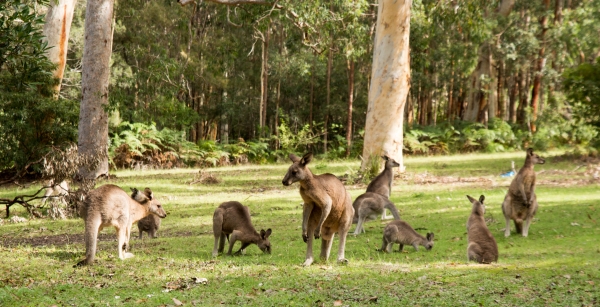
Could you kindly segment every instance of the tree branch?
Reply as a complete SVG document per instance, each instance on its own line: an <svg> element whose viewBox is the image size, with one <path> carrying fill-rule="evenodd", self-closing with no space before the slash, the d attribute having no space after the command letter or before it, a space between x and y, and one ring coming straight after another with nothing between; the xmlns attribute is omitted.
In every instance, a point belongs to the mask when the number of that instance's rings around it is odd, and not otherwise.
<svg viewBox="0 0 600 307"><path fill-rule="evenodd" d="M253 4L266 5L270 5L274 3L270 1L260 0L204 0L206 1L221 4L232 6L242 4ZM195 0L178 0L177 2L182 6L195 2Z"/></svg>

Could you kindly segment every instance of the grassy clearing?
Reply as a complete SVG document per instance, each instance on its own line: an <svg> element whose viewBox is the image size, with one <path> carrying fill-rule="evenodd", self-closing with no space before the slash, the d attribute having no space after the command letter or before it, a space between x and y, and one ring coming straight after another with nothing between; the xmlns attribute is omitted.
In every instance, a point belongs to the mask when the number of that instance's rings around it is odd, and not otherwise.
<svg viewBox="0 0 600 307"><path fill-rule="evenodd" d="M600 304L600 225L600 202L599 183L584 175L585 169L576 163L550 157L545 165L538 165L538 196L540 207L527 239L513 234L508 238L503 237L504 221L500 206L511 179L497 176L508 169L514 159L518 168L522 165L524 153L501 154L418 158L407 158L407 173L395 180L392 195L402 217L414 227L422 227L435 233L435 247L429 252L406 247L403 253L382 254L374 250L380 247L385 222L373 221L365 223L366 234L356 237L349 235L346 250L349 265L335 264L336 238L329 263L318 261L309 268L302 268L306 246L301 237L301 201L296 184L291 187L283 187L280 182L289 165L249 166L209 169L222 183L211 185L189 184L198 170L147 171L143 172L120 171L110 182L125 187L151 187L170 215L163 220L158 239L132 239L131 245L135 258L122 261L116 257L116 237L112 229L102 231L96 265L84 268L72 268L84 255L82 220L55 221L44 219L0 226L0 306L96 305L121 306L141 304L151 306L165 305L206 306L210 305L305 306L379 305L462 306L498 305L593 306ZM212 258L212 212L222 201L237 200L249 206L257 229L272 228L272 255L262 254L256 246L250 246L245 256ZM465 225L471 206L465 194L473 196L486 195L488 225L498 242L500 257L498 264L479 265L466 262L466 240ZM330 172L339 175L358 169L358 161L330 163L316 160L311 167L314 173ZM347 185L353 199L364 192L366 185ZM1 189L0 198L36 189L31 187L21 191ZM208 284L196 283L197 278L207 278ZM24 215L23 209L14 208L13 214ZM315 241L316 256L320 243Z"/></svg>

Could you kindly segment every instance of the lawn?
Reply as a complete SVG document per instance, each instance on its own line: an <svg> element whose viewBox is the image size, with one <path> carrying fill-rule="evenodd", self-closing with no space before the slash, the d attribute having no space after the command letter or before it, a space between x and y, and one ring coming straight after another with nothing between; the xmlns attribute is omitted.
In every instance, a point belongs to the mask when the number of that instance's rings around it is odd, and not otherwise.
<svg viewBox="0 0 600 307"><path fill-rule="evenodd" d="M537 165L538 179L537 194L540 207L526 239L513 233L507 239L503 235L505 224L500 206L511 179L498 176L510 168L510 161L515 161L517 169L522 165L525 153L507 153L405 158L407 171L394 179L391 199L399 209L401 218L423 233L435 232L435 245L431 251L404 246L404 251L387 254L375 251L381 245L382 231L388 221L370 221L365 224L366 233L359 236L349 235L346 247L347 265L336 264L337 236L328 263L318 260L320 241L314 243L316 261L311 267L302 267L307 247L301 236L301 200L297 183L287 188L280 183L290 164L212 168L203 170L221 180L218 184L191 183L199 169L132 171L116 171L116 177L98 184L113 183L126 189L150 187L168 212L156 239L137 239L137 226L133 227L131 245L134 258L123 261L117 258L116 237L113 228L102 231L95 265L81 268L72 267L85 255L83 220L77 219L62 220L30 219L24 223L13 224L4 218L0 231L0 306L127 306L131 305L164 306L254 305L259 306L517 306L600 306L600 182L591 176L588 164L580 160L563 158L552 152L540 154L548 159L546 165ZM219 204L231 199L249 206L256 230L272 228L272 254L263 254L254 244L247 248L246 255L210 257L214 241L212 233L212 214ZM482 194L486 196L486 221L498 244L500 254L498 264L482 265L466 262L466 221L472 208L466 194L477 198ZM330 162L316 159L309 166L315 174L330 172L337 175L355 176L359 161ZM36 191L37 185L28 187L0 189L0 198ZM363 193L366 184L345 185L353 198ZM23 209L12 206L10 214L28 217Z"/></svg>

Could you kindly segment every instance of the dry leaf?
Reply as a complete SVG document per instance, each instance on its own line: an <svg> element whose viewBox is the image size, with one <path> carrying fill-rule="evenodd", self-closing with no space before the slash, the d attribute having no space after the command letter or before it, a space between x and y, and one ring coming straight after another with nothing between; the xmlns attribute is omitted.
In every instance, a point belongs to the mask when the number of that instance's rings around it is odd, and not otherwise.
<svg viewBox="0 0 600 307"><path fill-rule="evenodd" d="M337 300L334 302L334 306L342 306L343 304L341 300Z"/></svg>
<svg viewBox="0 0 600 307"><path fill-rule="evenodd" d="M172 298L172 299L176 306L180 306L184 304L183 303L177 299L176 298Z"/></svg>

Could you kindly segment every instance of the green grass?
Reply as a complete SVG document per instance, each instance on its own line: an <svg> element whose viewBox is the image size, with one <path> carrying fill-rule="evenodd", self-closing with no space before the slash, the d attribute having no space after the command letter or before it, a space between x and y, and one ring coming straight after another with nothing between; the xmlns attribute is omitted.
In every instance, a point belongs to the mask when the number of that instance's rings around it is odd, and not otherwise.
<svg viewBox="0 0 600 307"><path fill-rule="evenodd" d="M557 153L546 154L547 164L535 166L539 174L537 191L540 207L527 239L512 233L508 239L503 237L504 221L500 206L511 179L497 176L510 168L510 161L514 160L518 169L523 163L524 153L505 153L434 157L406 158L407 173L395 180L391 197L399 209L402 218L416 228L422 227L435 233L435 245L431 251L406 247L403 253L382 254L374 250L381 245L382 231L386 223L378 220L365 223L366 234L356 237L349 235L346 248L349 265L336 264L337 237L328 263L318 260L309 268L301 267L307 248L301 237L301 202L297 183L287 188L280 183L289 165L247 166L207 169L223 181L214 185L189 184L197 170L189 169L138 172L120 171L109 181L126 189L151 187L170 215L162 223L158 239L132 239L131 244L135 258L120 261L117 256L114 229L103 230L95 266L73 269L74 264L84 256L83 220L54 221L47 219L30 220L21 224L10 224L5 220L0 229L0 306L97 306L166 305L202 306L221 305L290 306L378 305L385 306L597 306L600 302L600 201L599 184L582 175L586 169L573 162L553 158ZM272 255L262 254L255 245L250 246L244 256L212 258L212 213L219 203L235 199L250 207L256 229L272 228ZM497 240L500 256L497 264L481 265L467 262L465 225L471 206L465 194L477 197L483 193L486 197L488 226ZM338 175L357 170L359 161L330 162L316 160L312 168L314 173L330 172ZM34 191L36 186L20 189L0 189L0 198ZM63 243L47 246L30 244L58 237L68 238ZM364 192L365 184L347 185L353 199ZM23 209L13 206L11 215L27 216ZM194 278L207 278L208 284L195 283ZM318 258L320 241L313 245ZM447 181L434 181L442 175Z"/></svg>

